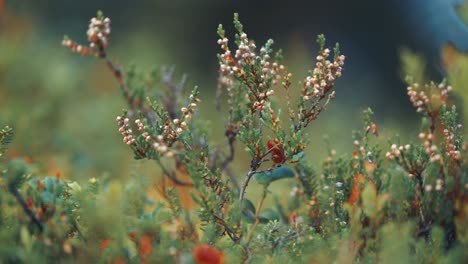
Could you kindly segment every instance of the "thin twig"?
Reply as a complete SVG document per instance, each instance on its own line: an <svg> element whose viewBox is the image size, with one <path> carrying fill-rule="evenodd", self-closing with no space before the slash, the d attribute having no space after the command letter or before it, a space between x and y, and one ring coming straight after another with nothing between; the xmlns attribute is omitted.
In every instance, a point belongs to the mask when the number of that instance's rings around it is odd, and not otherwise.
<svg viewBox="0 0 468 264"><path fill-rule="evenodd" d="M228 138L229 154L222 163L221 166L221 170L225 171L228 176L229 176L230 180L238 192L240 191L240 186L236 178L235 178L229 165L234 159L235 153L235 146L234 146L236 139L238 131L238 129L236 129L231 125L229 125L224 135Z"/></svg>
<svg viewBox="0 0 468 264"><path fill-rule="evenodd" d="M169 115L173 119L178 118L177 100L180 96L182 92L185 85L188 75L184 74L178 84L175 84L173 80L174 70L175 72L175 66L173 66L169 68L165 67L162 67L161 72L162 78L162 82L167 86L169 95L166 99L161 98L164 104L165 108Z"/></svg>
<svg viewBox="0 0 468 264"><path fill-rule="evenodd" d="M107 66L114 76L119 84L121 88L128 105L131 106L133 105L133 98L130 92L130 90L126 83L124 82L123 77L122 69L114 64L107 56L106 52L102 47L99 54L99 57L105 61Z"/></svg>
<svg viewBox="0 0 468 264"><path fill-rule="evenodd" d="M213 217L217 220L218 224L219 224L224 228L225 232L231 239L232 240L236 243L240 241L241 237L237 236L235 232L230 228L227 225L227 224L224 219L223 219L219 217L215 214L213 214Z"/></svg>
<svg viewBox="0 0 468 264"><path fill-rule="evenodd" d="M252 255L249 247L248 246L244 246L245 254L246 252L246 257L243 261L242 263L245 264L247 264L251 262L252 260Z"/></svg>
<svg viewBox="0 0 468 264"><path fill-rule="evenodd" d="M135 97L131 94L131 90L123 79L123 72L121 67L116 65L108 58L104 48L100 47L99 58L103 59L110 70L119 84L122 91L123 95L127 102L127 104L133 112L137 113L136 105L146 117L149 124L152 125L154 122L155 115L153 111L149 107L145 107L143 100L135 100Z"/></svg>
<svg viewBox="0 0 468 264"><path fill-rule="evenodd" d="M77 233L78 233L80 238L83 239L84 242L87 242L87 240L85 236L83 234L78 226L78 225L75 219L74 218L72 223L73 229L74 227Z"/></svg>
<svg viewBox="0 0 468 264"><path fill-rule="evenodd" d="M283 165L287 159L284 159L282 162L263 170L257 170L263 162L267 161L269 160L264 160L265 156L272 152L273 148L267 151L255 159L251 161L251 168L247 174L245 179L241 187L241 190L239 194L239 199L242 204L245 195L246 189L251 179L255 174L264 173L268 173L279 167Z"/></svg>
<svg viewBox="0 0 468 264"><path fill-rule="evenodd" d="M23 210L29 217L34 224L38 227L40 232L42 233L44 229L44 227L42 223L28 207L27 204L21 195L16 188L11 188L10 191L12 194L16 199L21 206Z"/></svg>
<svg viewBox="0 0 468 264"><path fill-rule="evenodd" d="M245 179L241 187L239 195L239 199L242 204L245 195L246 189L250 180L254 174L255 175L258 172L256 171L251 169L247 174Z"/></svg>
<svg viewBox="0 0 468 264"><path fill-rule="evenodd" d="M177 178L174 172L169 171L162 163L158 158L157 160L156 160L161 169L162 169L163 173L177 185L184 186L193 186L193 184L191 183L182 181Z"/></svg>
<svg viewBox="0 0 468 264"><path fill-rule="evenodd" d="M301 119L298 124L295 125L295 132L297 132L301 129L307 127L309 123L317 118L318 116L325 108L331 100L332 98L328 93L333 87L332 85L330 86L325 87L324 93L317 99L313 105L309 107L309 108ZM328 94L328 99L325 103L321 105L320 104L324 98L327 97ZM320 108L316 112L317 107L319 107L319 104Z"/></svg>
<svg viewBox="0 0 468 264"><path fill-rule="evenodd" d="M134 108L134 97L131 95L130 90L126 83L124 81L122 75L122 71L120 67L118 67L108 58L104 48L101 47L99 57L103 59L117 80L127 101L127 103L130 107ZM163 80L165 84L173 88L173 96L171 101L175 101L175 93L179 93L185 84L186 76L184 75L181 81L177 86L172 83L172 75L174 70L174 66L168 71L166 71L166 75L163 74ZM175 175L175 173L171 172L158 160L157 161L163 172L169 178L177 185L184 186L193 186L193 183L184 182L178 179ZM152 118L151 111L143 107L142 103L141 101L139 105L147 117L148 122L151 126L152 122ZM174 110L173 107L167 108ZM172 111L174 115L176 111Z"/></svg>

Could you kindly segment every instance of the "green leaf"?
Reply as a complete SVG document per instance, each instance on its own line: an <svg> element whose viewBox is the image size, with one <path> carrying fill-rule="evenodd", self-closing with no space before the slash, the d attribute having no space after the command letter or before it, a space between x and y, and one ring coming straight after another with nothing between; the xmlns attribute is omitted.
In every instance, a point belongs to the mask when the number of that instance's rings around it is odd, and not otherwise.
<svg viewBox="0 0 468 264"><path fill-rule="evenodd" d="M254 180L258 182L256 183L263 184L267 184L280 179L287 178L291 178L295 176L294 172L291 168L287 167L281 167L269 172L263 173L259 173L254 175Z"/></svg>
<svg viewBox="0 0 468 264"><path fill-rule="evenodd" d="M255 222L255 214L256 212L255 207L251 201L249 199L245 198L244 197L243 204L242 208L243 207L242 211L243 215L247 218L248 222L252 223Z"/></svg>
<svg viewBox="0 0 468 264"><path fill-rule="evenodd" d="M269 223L267 222L272 221L276 220L278 221L280 220L280 216L278 212L271 208L265 208L267 209L263 210L259 216L259 221L262 223Z"/></svg>

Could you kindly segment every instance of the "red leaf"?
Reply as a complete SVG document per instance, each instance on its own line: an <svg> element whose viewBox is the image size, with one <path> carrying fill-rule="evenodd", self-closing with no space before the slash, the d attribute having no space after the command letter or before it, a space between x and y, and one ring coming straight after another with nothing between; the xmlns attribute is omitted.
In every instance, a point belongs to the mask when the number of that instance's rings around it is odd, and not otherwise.
<svg viewBox="0 0 468 264"><path fill-rule="evenodd" d="M285 158L283 146L281 145L277 139L273 139L275 140L268 140L267 142L267 146L270 151L271 149L272 157L271 155L271 160L275 163L281 163L283 162Z"/></svg>

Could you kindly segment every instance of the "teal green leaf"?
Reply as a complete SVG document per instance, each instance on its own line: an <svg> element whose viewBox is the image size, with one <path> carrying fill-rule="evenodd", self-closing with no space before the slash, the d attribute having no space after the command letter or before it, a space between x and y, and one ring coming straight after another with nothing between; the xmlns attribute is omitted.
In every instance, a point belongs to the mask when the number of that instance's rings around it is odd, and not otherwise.
<svg viewBox="0 0 468 264"><path fill-rule="evenodd" d="M41 191L41 197L43 202L47 204L48 203L52 201L54 197L54 196L51 192L47 191L43 191L42 193Z"/></svg>
<svg viewBox="0 0 468 264"><path fill-rule="evenodd" d="M54 179L50 177L46 177L44 181L44 185L46 190L51 191L54 189L55 181Z"/></svg>
<svg viewBox="0 0 468 264"><path fill-rule="evenodd" d="M292 160L290 161L294 162L297 162L301 160L304 156L304 153L302 152L300 152L292 156Z"/></svg>
<svg viewBox="0 0 468 264"><path fill-rule="evenodd" d="M270 172L263 173L259 173L255 175L254 176L254 180L258 182L256 183L263 184L267 184L280 179L287 178L291 178L295 176L294 172L291 168L287 167L280 167Z"/></svg>

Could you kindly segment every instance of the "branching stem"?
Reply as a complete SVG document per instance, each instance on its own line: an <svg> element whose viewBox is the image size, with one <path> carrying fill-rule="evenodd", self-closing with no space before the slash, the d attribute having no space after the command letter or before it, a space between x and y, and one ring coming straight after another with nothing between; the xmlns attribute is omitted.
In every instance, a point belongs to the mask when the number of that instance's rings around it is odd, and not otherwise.
<svg viewBox="0 0 468 264"><path fill-rule="evenodd" d="M42 233L44 229L43 225L42 223L28 207L26 202L19 192L16 188L11 188L10 191L12 194L16 199L21 206L23 210L29 217L34 224L38 227L40 232Z"/></svg>

